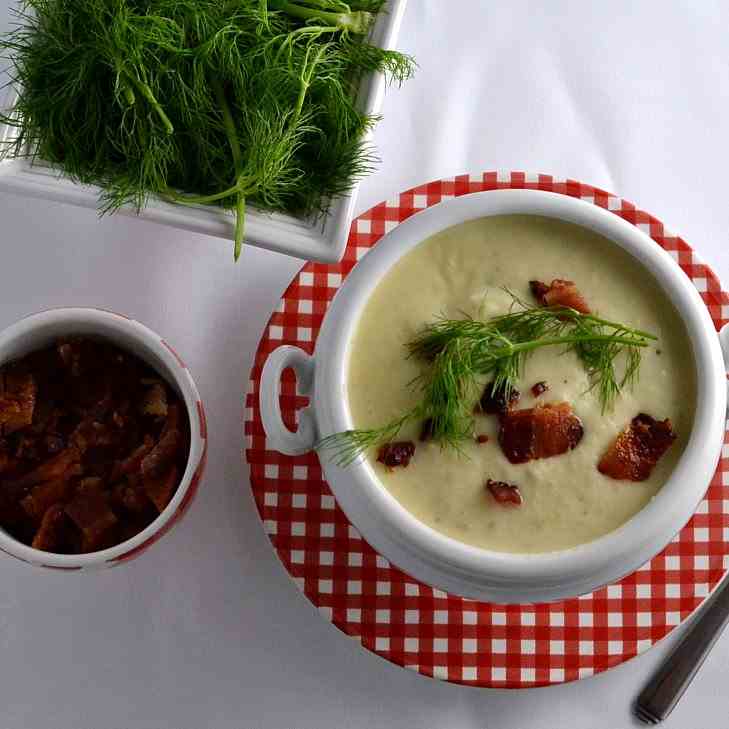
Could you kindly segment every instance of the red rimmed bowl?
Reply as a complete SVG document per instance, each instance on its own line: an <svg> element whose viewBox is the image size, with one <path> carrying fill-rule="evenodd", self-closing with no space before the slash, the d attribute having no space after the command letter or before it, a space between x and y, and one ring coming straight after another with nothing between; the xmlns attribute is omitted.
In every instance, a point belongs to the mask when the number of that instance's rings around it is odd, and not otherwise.
<svg viewBox="0 0 729 729"><path fill-rule="evenodd" d="M0 528L0 550L26 563L55 569L76 570L111 566L133 559L162 537L187 511L196 493L206 463L207 433L204 408L192 376L182 360L164 339L141 323L123 315L96 308L69 308L47 310L24 318L0 332L0 364L17 359L33 351L50 345L60 337L74 335L102 338L133 354L156 370L179 395L184 403L189 422L190 436L190 449L183 477L171 501L160 515L142 531L133 537L110 548L85 554L72 555L47 552L35 549L19 541Z"/></svg>

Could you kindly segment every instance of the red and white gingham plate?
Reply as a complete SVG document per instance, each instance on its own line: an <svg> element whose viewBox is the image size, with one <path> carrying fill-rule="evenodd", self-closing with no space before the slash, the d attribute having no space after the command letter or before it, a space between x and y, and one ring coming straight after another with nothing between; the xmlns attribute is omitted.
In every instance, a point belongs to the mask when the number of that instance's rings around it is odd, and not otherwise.
<svg viewBox="0 0 729 729"><path fill-rule="evenodd" d="M370 650L396 664L443 680L476 686L517 688L562 683L598 673L628 660L663 638L699 606L729 568L729 465L727 445L712 483L692 519L662 553L622 580L585 596L548 604L503 606L469 600L426 586L394 567L365 542L334 501L315 453L290 458L268 448L258 409L258 388L263 364L270 351L282 344L297 345L311 354L328 304L356 262L389 231L415 213L451 197L501 188L530 188L577 197L607 209L646 232L675 258L700 292L718 330L729 316L729 295L723 292L717 278L682 239L673 235L658 220L629 203L602 190L574 181L517 172L491 172L480 175L464 175L419 186L370 209L353 222L344 259L335 265L307 264L291 283L269 321L257 352L246 402L245 431L253 494L266 530L279 557L298 586L326 619ZM289 427L295 426L295 410L306 403L296 392L292 372L282 383L281 407Z"/></svg>

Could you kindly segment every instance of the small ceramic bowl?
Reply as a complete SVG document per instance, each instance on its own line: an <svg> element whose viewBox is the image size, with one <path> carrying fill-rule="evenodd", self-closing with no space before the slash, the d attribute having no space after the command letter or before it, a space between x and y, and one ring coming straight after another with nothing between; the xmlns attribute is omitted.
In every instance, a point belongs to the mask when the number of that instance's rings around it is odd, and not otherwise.
<svg viewBox="0 0 729 729"><path fill-rule="evenodd" d="M685 324L697 374L697 397L694 424L687 447L669 479L651 502L620 528L594 541L566 550L540 554L509 554L472 547L432 530L409 513L382 485L371 466L363 458L344 469L337 466L326 452L320 454L325 478L346 515L373 547L414 578L458 595L495 602L526 602L549 601L586 593L628 574L660 551L690 518L707 488L720 456L726 415L727 379L721 341L726 352L729 333L726 328L718 335L699 293L674 260L642 231L608 211L575 198L534 190L498 190L459 197L429 208L399 225L357 264L333 300L322 327L313 358L296 347L283 346L272 352L263 369L260 392L260 410L270 446L286 454L299 454L312 449L319 438L354 427L348 405L346 384L351 337L366 301L387 271L404 255L429 236L465 221L499 214L531 214L557 218L586 227L610 239L636 259L667 293ZM280 375L288 366L296 372L299 390L310 397L310 406L299 413L299 429L292 433L283 424L279 407Z"/></svg>
<svg viewBox="0 0 729 729"><path fill-rule="evenodd" d="M55 569L75 570L112 566L136 557L167 532L185 513L195 495L205 466L207 445L206 423L203 406L195 384L186 366L174 350L158 335L142 324L123 315L95 308L57 308L28 316L0 332L0 364L19 358L30 352L50 345L60 337L71 335L100 337L135 355L155 369L178 393L185 404L190 428L190 450L184 475L172 499L164 511L147 527L133 538L107 549L91 553L74 555L50 553L35 549L18 541L0 529L0 550L27 563Z"/></svg>

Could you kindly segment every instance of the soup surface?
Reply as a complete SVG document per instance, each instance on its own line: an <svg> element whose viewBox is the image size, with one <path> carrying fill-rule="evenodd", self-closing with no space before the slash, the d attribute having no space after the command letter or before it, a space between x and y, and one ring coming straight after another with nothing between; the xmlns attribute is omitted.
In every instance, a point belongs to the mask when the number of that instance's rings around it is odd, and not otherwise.
<svg viewBox="0 0 729 729"><path fill-rule="evenodd" d="M611 410L605 413L578 356L559 347L540 348L528 360L517 386L521 393L520 409L543 403L569 402L585 428L579 445L564 454L520 464L509 463L498 443L499 420L493 415L476 415L475 435L488 435L488 442L463 441L461 455L434 442L419 442L421 423L409 422L397 437L415 442L416 451L407 468L388 469L378 462L376 449L366 455L382 484L417 518L442 533L474 546L506 552L547 552L585 543L614 530L643 508L663 485L683 451L692 427L695 397L695 377L690 343L679 315L648 273L612 242L584 228L553 219L526 215L505 215L479 219L450 228L424 241L398 262L373 292L357 325L349 360L348 395L354 428L376 428L403 414L419 402L419 392L411 384L423 366L406 356L405 344L437 316L486 318L508 312L513 301L504 288L533 304L528 281L573 280L596 315L656 334L659 340L643 350L640 374L634 388L624 387ZM644 482L616 481L598 472L597 463L619 434L641 412L660 420L670 418L677 438ZM496 501L485 487L487 478L518 485L524 503L511 509ZM535 398L530 388L541 381L549 388Z"/></svg>

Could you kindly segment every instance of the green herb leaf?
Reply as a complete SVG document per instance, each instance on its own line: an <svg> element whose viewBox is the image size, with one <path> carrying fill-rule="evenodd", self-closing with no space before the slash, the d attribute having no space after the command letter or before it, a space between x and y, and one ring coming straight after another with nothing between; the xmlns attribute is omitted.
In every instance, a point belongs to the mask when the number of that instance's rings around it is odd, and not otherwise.
<svg viewBox="0 0 729 729"><path fill-rule="evenodd" d="M609 410L623 387L632 385L637 379L641 358L641 350L657 338L653 334L565 307L531 307L514 296L514 307L510 313L483 321L470 318L454 319L441 318L426 326L407 346L409 355L423 361L425 372L414 382L421 390L421 399L417 407L402 417L377 429L348 431L334 434L320 442L317 446L334 451L341 464L347 465L367 450L394 438L406 422L415 419L431 419L431 437L444 447L459 448L459 443L473 435L474 423L472 407L484 376L493 376L495 389L514 387L530 354L543 347L558 346L575 353L583 363L604 412ZM616 361L625 357L621 376L616 373Z"/></svg>
<svg viewBox="0 0 729 729"><path fill-rule="evenodd" d="M9 78L20 93L14 108L0 120L14 126L18 134L0 150L0 156L38 158L56 164L73 181L101 185L100 211L108 214L127 204L142 210L151 194L182 204L218 205L236 211L235 258L239 255L244 237L245 205L307 217L325 214L332 198L342 194L372 169L375 159L362 139L375 120L357 110L355 97L361 78L379 70L397 83L411 76L415 64L410 57L370 45L364 35L383 3L379 0L348 3L332 0L27 0L17 12L17 27L0 41L12 62Z"/></svg>

